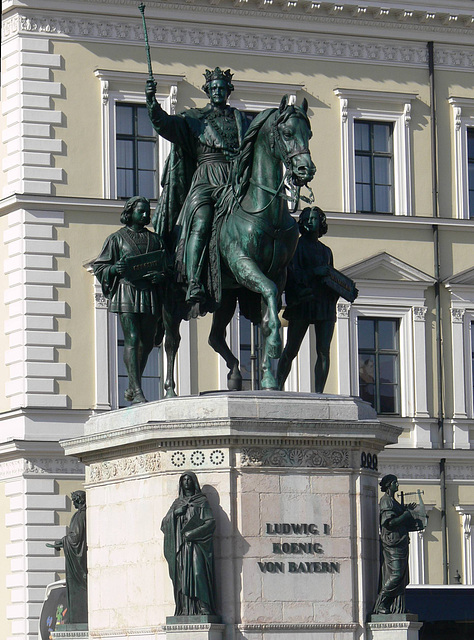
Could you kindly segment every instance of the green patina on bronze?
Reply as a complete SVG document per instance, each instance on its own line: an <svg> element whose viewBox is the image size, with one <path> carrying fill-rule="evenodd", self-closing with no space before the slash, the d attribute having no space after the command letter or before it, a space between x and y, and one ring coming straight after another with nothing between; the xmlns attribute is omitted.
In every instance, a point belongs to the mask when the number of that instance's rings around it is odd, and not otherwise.
<svg viewBox="0 0 474 640"><path fill-rule="evenodd" d="M66 564L66 578L67 610L65 620L67 624L88 623L87 578L87 552L86 529L86 493L80 489L70 495L77 512L72 516L67 535L53 544L45 545L59 550L63 548Z"/></svg>
<svg viewBox="0 0 474 640"><path fill-rule="evenodd" d="M238 361L225 342L225 330L231 319L238 301L243 315L262 326L263 340L261 388L277 389L277 383L270 369L270 359L280 357L281 347L279 312L287 267L295 250L298 237L297 226L289 211L285 187L290 185L297 201L300 187L311 181L315 171L308 148L311 133L306 101L300 106L289 105L287 96L283 98L279 108L266 110L256 117L247 129L242 114L225 104L232 88L230 71L223 72L218 68L206 72L204 89L212 101L204 109L191 109L178 116L168 116L155 101L155 81L148 80L146 93L151 121L160 135L174 143L161 180L163 189L154 218L155 228L175 258L177 287L165 303L173 324L166 328L169 339L167 376L165 384L167 396L174 395L174 360L179 341L179 324L182 319L214 311L209 343L224 358L229 369L228 384L230 389L239 390L242 384ZM180 291L179 283L184 283L185 292Z"/></svg>
<svg viewBox="0 0 474 640"><path fill-rule="evenodd" d="M121 222L125 225L107 238L100 254L93 264L93 272L101 283L103 293L110 301L110 311L119 314L124 336L124 359L129 379L129 385L125 393L125 399L135 404L146 401L141 386L141 380L149 355L155 344L161 344L164 331L163 327L161 291L167 268L167 254L159 236L145 228L150 222L150 202L145 198L137 196L127 201L121 215Z"/></svg>
<svg viewBox="0 0 474 640"><path fill-rule="evenodd" d="M406 588L409 582L408 560L409 550L409 532L422 530L425 525L416 512L417 504L413 503L406 505L401 504L395 499L395 495L398 490L398 480L396 476L390 474L383 477L380 483L381 488L384 493L380 501L380 530L382 553L379 593L373 610L373 614L401 614L406 613L405 598Z"/></svg>
<svg viewBox="0 0 474 640"><path fill-rule="evenodd" d="M162 522L161 529L164 534L164 554L168 564L170 577L173 584L175 603L175 616L215 616L215 591L213 537L216 525L208 500L201 490L197 477L193 472L187 471L181 475L179 482L179 496L173 503Z"/></svg>
<svg viewBox="0 0 474 640"><path fill-rule="evenodd" d="M282 389L290 371L292 362L296 356L309 326L313 323L315 332L317 358L314 371L315 379L315 393L322 393L329 373L330 357L330 347L336 320L336 305L340 295L353 302L357 296L355 283L333 268L333 255L331 249L318 239L327 232L328 227L325 214L319 207L304 208L298 221L301 235L295 254L289 266L287 283L285 289L287 307L282 317L289 321L287 342L279 362L277 376L279 388Z"/></svg>

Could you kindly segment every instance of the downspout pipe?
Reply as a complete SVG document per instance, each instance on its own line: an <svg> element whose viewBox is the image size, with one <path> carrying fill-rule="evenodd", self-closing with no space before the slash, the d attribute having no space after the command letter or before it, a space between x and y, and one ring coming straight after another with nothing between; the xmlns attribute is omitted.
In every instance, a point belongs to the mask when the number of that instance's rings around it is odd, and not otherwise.
<svg viewBox="0 0 474 640"><path fill-rule="evenodd" d="M439 449L445 449L444 418L443 360L440 291L441 280L440 273L440 256L439 225L435 223L432 227L433 231L434 256L435 294L436 351L437 367L437 387L438 405L437 416ZM438 181L438 166L437 137L435 80L434 65L434 42L427 42L430 91L431 149L432 196L433 218L439 218ZM447 535L446 506L446 473L445 468L446 458L441 458L440 463L441 520L442 557L443 567L443 584L448 584L448 558Z"/></svg>

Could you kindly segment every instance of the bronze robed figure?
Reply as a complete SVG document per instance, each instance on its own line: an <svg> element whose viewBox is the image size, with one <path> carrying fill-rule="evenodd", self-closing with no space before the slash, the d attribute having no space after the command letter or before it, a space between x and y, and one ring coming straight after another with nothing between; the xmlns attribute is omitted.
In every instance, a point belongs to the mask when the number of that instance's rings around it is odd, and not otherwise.
<svg viewBox="0 0 474 640"><path fill-rule="evenodd" d="M395 495L398 490L398 478L394 475L390 474L383 477L380 483L381 489L384 493L380 501L380 534L382 557L379 592L373 611L374 614L406 613L405 594L409 579L408 559L409 555L409 532L423 529L424 525L420 518L416 517L416 503L402 505L396 500Z"/></svg>
<svg viewBox="0 0 474 640"><path fill-rule="evenodd" d="M215 606L214 559L213 544L213 536L216 526L210 505L206 497L201 491L197 477L193 472L187 471L179 478L179 497L174 501L162 522L161 529L164 534L164 554L169 566L169 573L173 584L175 603L175 616L216 615Z"/></svg>
<svg viewBox="0 0 474 640"><path fill-rule="evenodd" d="M134 404L146 402L140 381L150 353L156 343L161 343L163 335L161 290L159 285L163 283L167 264L167 255L159 236L146 228L150 221L150 203L145 197L135 196L127 201L121 215L120 221L125 225L107 238L100 254L93 264L93 272L101 283L104 296L110 299L110 311L118 314L124 334L124 360L128 373L129 385L124 398Z"/></svg>
<svg viewBox="0 0 474 640"><path fill-rule="evenodd" d="M72 516L67 535L61 539L46 545L58 550L63 549L66 563L66 585L67 603L66 624L88 623L87 578L87 551L86 528L86 493L79 489L70 495L77 512Z"/></svg>

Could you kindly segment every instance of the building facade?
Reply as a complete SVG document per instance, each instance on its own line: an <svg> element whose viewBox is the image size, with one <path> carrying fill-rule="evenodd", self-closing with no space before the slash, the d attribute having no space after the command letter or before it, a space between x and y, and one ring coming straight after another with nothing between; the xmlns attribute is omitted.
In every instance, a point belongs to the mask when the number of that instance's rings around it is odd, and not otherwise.
<svg viewBox="0 0 474 640"><path fill-rule="evenodd" d="M360 294L353 305L339 299L327 392L360 396L375 405L381 420L404 427L402 438L377 461L380 473L396 472L405 494L421 489L430 518L426 532L412 535L411 574L414 585L446 585L455 590L474 585L472 519L474 511L474 233L474 8L469 0L402 2L315 2L311 0L182 0L147 3L146 14L158 100L169 113L206 104L202 74L206 68L230 68L235 75L231 104L251 115L278 104L285 93L298 103L307 98L313 133L310 150L318 171L312 184L318 205L327 213L329 232L322 240L332 248L336 267L355 280ZM39 613L46 585L61 576L64 559L44 544L63 535L71 514L70 492L85 482L82 464L63 455L59 440L80 435L89 415L122 406L121 334L89 267L107 235L117 229L124 199L138 193L156 199L169 144L154 138L143 101L147 70L141 16L134 1L2 0L2 169L0 219L4 248L0 282L3 293L0 374L0 488L2 581L0 587L0 630L7 639L36 639ZM208 345L209 317L183 324L177 367L178 394L185 395L226 387L226 367ZM248 384L259 384L252 362L258 361L258 333L236 314L228 339L247 369ZM310 391L316 354L314 336L308 333L286 386L288 390ZM159 350L151 359L146 382L149 398L160 397L163 362Z"/></svg>

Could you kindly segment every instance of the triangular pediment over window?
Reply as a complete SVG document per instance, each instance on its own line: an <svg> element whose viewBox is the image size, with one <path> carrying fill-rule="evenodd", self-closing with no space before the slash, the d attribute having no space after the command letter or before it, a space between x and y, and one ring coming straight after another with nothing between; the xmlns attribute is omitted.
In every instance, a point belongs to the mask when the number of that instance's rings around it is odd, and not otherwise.
<svg viewBox="0 0 474 640"><path fill-rule="evenodd" d="M426 286L434 284L435 279L424 272L393 256L385 252L383 252L357 263L343 269L343 273L357 282L366 281L404 282L424 284Z"/></svg>
<svg viewBox="0 0 474 640"><path fill-rule="evenodd" d="M444 280L443 284L449 287L449 285L474 285L474 266L469 268L449 277Z"/></svg>

